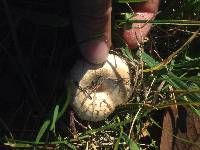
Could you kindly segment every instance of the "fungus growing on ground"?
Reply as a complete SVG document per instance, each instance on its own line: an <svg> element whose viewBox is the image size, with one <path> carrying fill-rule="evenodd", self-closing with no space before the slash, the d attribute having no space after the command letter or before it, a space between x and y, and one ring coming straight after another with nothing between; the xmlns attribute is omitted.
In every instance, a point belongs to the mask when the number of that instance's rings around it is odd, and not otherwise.
<svg viewBox="0 0 200 150"><path fill-rule="evenodd" d="M71 72L71 78L73 82L73 99L71 105L75 112L78 117L83 120L94 121L100 121L104 119L110 115L114 111L116 107L126 102L131 93L131 88L130 75L129 68L125 60L116 55L109 54L107 60L104 64L97 65L89 63L82 59L77 61L73 68Z"/></svg>

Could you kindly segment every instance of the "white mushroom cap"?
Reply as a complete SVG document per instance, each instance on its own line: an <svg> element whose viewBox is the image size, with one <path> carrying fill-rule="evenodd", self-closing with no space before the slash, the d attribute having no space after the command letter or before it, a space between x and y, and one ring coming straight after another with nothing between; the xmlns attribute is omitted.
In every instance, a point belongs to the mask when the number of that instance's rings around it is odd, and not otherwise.
<svg viewBox="0 0 200 150"><path fill-rule="evenodd" d="M104 119L110 115L115 109L115 107L124 103L127 102L128 98L130 95L131 85L130 81L129 68L125 61L117 55L109 54L107 60L104 64L98 65L91 64L83 60L79 60L75 65L71 71L71 78L74 84L73 87L73 100L71 105L75 112L77 116L81 119L91 121L99 121Z"/></svg>

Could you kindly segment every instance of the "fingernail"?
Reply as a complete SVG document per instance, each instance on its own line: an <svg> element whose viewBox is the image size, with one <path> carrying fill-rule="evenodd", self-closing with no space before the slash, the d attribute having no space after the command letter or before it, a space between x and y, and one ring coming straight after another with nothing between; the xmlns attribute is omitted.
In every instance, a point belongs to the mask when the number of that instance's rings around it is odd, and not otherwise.
<svg viewBox="0 0 200 150"><path fill-rule="evenodd" d="M107 56L109 52L109 48L107 44L104 40L99 39L99 40L90 41L90 42L83 44L80 46L81 51L82 55L86 58L85 59L91 63L96 64L100 64L106 61L107 60Z"/></svg>

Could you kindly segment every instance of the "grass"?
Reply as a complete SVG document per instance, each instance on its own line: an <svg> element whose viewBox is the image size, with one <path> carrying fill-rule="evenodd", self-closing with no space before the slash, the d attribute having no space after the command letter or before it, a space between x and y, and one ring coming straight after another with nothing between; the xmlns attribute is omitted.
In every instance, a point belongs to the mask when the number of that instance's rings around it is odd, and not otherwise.
<svg viewBox="0 0 200 150"><path fill-rule="evenodd" d="M64 65L66 53L65 51L57 52L54 49L63 50L65 39L59 48L59 39L63 39L62 32L70 34L59 27L69 28L69 20L57 17L47 17L44 14L40 15L36 12L29 11L26 16L18 14L19 18L14 18L10 13L11 7L14 11L19 8L13 4L3 0L6 17L10 26L8 30L8 37L14 41L14 46L9 44L5 37L1 37L2 41L0 45L3 52L3 57L8 57L11 65L22 84L22 88L28 93L19 98L24 100L16 102L17 109L13 112L9 112L10 116L4 113L8 106L4 103L5 107L1 115L1 144L7 147L15 149L28 149L32 148L39 149L122 149L159 149L160 137L162 129L162 113L166 110L172 107L177 111L182 107L189 109L200 118L200 112L199 107L200 101L200 76L199 69L200 53L198 52L199 30L196 26L199 26L198 16L192 14L188 17L188 9L192 9L198 15L197 1L187 0L174 13L170 11L173 2L168 2L169 11L170 16L164 16L167 10L163 8L166 4L161 4L161 10L164 10L158 16L158 20L153 21L141 20L138 22L152 23L155 25L150 34L150 39L139 47L137 54L130 50L126 45L116 30L125 24L135 21L128 18L117 20L113 26L113 40L121 41L120 51L116 52L126 59L135 75L133 79L133 87L134 93L127 104L119 107L113 114L103 121L98 123L88 122L75 118L72 121L73 116L66 118L70 111L69 103L71 99L71 85L69 81L67 90L61 86L65 79L59 80L63 73L67 75L69 73L61 70L71 67ZM20 32L20 26L33 29L22 20L17 25L17 19L25 18L33 23L35 15L48 19L36 25L35 31L37 31L37 38L32 37L31 41L27 40L21 44L17 33ZM199 148L199 144L193 141L179 136L179 134L168 132L179 141ZM126 6L127 1L120 0L116 7ZM47 32L45 34L51 34L53 38L43 36L48 39L41 38L43 35L40 30ZM32 46L30 52L26 51L26 43L31 42ZM67 49L74 49L74 44L70 45L71 41L68 39ZM43 47L39 40L47 41L47 44ZM43 2L36 4L32 2L33 7L39 5L42 7ZM41 27L44 22L47 27ZM26 107L30 108L30 104L32 108L26 111ZM24 14L22 9L18 13ZM13 46L16 52L11 51ZM29 58L32 62L28 61L25 56ZM123 14L131 12L126 10ZM44 77L40 76L40 72L42 72ZM38 46L40 51L35 51ZM52 7L54 3L47 5ZM26 39L26 33L22 38ZM23 128L17 126L23 124ZM24 65L28 62L28 67ZM46 83L44 78L48 78ZM20 1L22 5L25 2ZM15 127L12 122L16 123ZM29 69L30 65L33 69ZM42 85L45 84L43 90ZM26 116L24 120L22 116ZM54 45L49 44L54 42ZM44 63L44 66L39 65ZM17 129L20 129L18 134ZM46 14L48 16L52 14ZM60 86L59 82L62 82ZM16 92L11 90L10 92Z"/></svg>

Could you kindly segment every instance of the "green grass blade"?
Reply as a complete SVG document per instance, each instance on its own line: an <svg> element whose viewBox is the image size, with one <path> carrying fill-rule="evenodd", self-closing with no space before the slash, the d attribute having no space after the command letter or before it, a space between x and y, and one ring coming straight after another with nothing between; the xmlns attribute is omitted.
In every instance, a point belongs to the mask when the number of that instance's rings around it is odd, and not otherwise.
<svg viewBox="0 0 200 150"><path fill-rule="evenodd" d="M67 92L66 100L61 110L58 114L57 118L58 120L61 116L62 118L63 113L64 114L68 107L70 103L72 97L71 93L72 95L72 81L70 81L68 85Z"/></svg>
<svg viewBox="0 0 200 150"><path fill-rule="evenodd" d="M145 2L149 0L147 0L119 0L116 2L121 3L132 3Z"/></svg>
<svg viewBox="0 0 200 150"><path fill-rule="evenodd" d="M59 105L55 105L57 106L55 107L52 121L50 129L50 131L53 131L53 129L55 133L55 125L57 120L59 108Z"/></svg>
<svg viewBox="0 0 200 150"><path fill-rule="evenodd" d="M120 123L115 123L100 127L101 128L91 129L93 130L88 130L84 133L82 134L85 135L86 135L94 133L99 132L110 129L113 129L119 126L124 126L130 123L131 123L134 118L130 118L130 119L124 121L118 122Z"/></svg>
<svg viewBox="0 0 200 150"><path fill-rule="evenodd" d="M188 91L190 90L190 89L189 85L188 87L186 83L176 76L174 74L170 73L167 75L163 75L163 76L169 84L177 89L184 89ZM192 104L192 102L199 102L200 100L200 96L199 96L196 94L192 93L189 93L185 95L188 98L185 100L186 99L182 97L182 99L180 96L180 100L184 101L189 101L189 104L191 101L191 105L190 103L189 105L194 113L196 113L200 118L200 110L195 108ZM200 92L200 89L199 90Z"/></svg>
<svg viewBox="0 0 200 150"><path fill-rule="evenodd" d="M182 82L181 78L178 77L172 73L167 74L169 75L163 75L164 79L166 79L166 80L169 84L177 89L182 89L190 91L190 87L183 81ZM200 99L200 97L196 94L192 93L188 93L190 94L187 94L187 97L192 101L199 101Z"/></svg>
<svg viewBox="0 0 200 150"><path fill-rule="evenodd" d="M127 134L123 133L123 137L126 141L126 143L128 143L130 150L140 150L140 149L136 142L129 138L129 136Z"/></svg>
<svg viewBox="0 0 200 150"><path fill-rule="evenodd" d="M200 65L197 64L200 64L200 58L196 59L187 61L184 61L180 63L174 65L173 68L176 69L185 69L183 68L189 69L193 68L200 69Z"/></svg>
<svg viewBox="0 0 200 150"><path fill-rule="evenodd" d="M49 126L50 124L50 120L46 120L43 124L39 131L37 136L35 140L35 143L38 144L40 140Z"/></svg>
<svg viewBox="0 0 200 150"><path fill-rule="evenodd" d="M190 25L191 26L200 26L200 21L194 20L133 20L131 19L126 21L122 20L121 21L121 22L128 23L149 23L157 25L173 25L186 26Z"/></svg>
<svg viewBox="0 0 200 150"><path fill-rule="evenodd" d="M159 62L154 59L149 55L147 53L143 52L141 55L143 60L146 64L147 66L152 67L153 67L159 64Z"/></svg>
<svg viewBox="0 0 200 150"><path fill-rule="evenodd" d="M130 140L129 146L130 150L140 150L140 149L136 143L132 140Z"/></svg>
<svg viewBox="0 0 200 150"><path fill-rule="evenodd" d="M11 142L7 142L3 144L6 146L8 146L12 148L21 148L25 149L32 148L34 147L36 143L35 142L26 141L16 140L16 143ZM48 143L55 146L60 144L68 146L70 149L74 150L78 149L71 143L69 142L71 141L65 140L61 141L52 141ZM45 149L46 143L47 142L38 142L37 144L41 145L40 146L40 149Z"/></svg>
<svg viewBox="0 0 200 150"><path fill-rule="evenodd" d="M116 142L114 146L114 150L118 150L119 149L119 145L121 137L121 133L120 135Z"/></svg>
<svg viewBox="0 0 200 150"><path fill-rule="evenodd" d="M190 105L191 108L193 112L197 114L198 116L199 118L200 116L200 109L195 108L194 106Z"/></svg>
<svg viewBox="0 0 200 150"><path fill-rule="evenodd" d="M11 148L16 148L14 149L19 148L28 148L26 149L30 148L34 147L33 146L29 144L19 143L12 143L8 142L3 144L6 146L9 146Z"/></svg>
<svg viewBox="0 0 200 150"><path fill-rule="evenodd" d="M133 61L133 57L128 47L124 47L123 49L122 47L122 51L123 55L124 55L129 59L132 61Z"/></svg>
<svg viewBox="0 0 200 150"><path fill-rule="evenodd" d="M123 126L120 126L120 133L119 137L116 142L114 148L114 150L118 150L119 148L119 144L122 137L123 131ZM120 122L120 118L118 117L117 116L118 122Z"/></svg>

